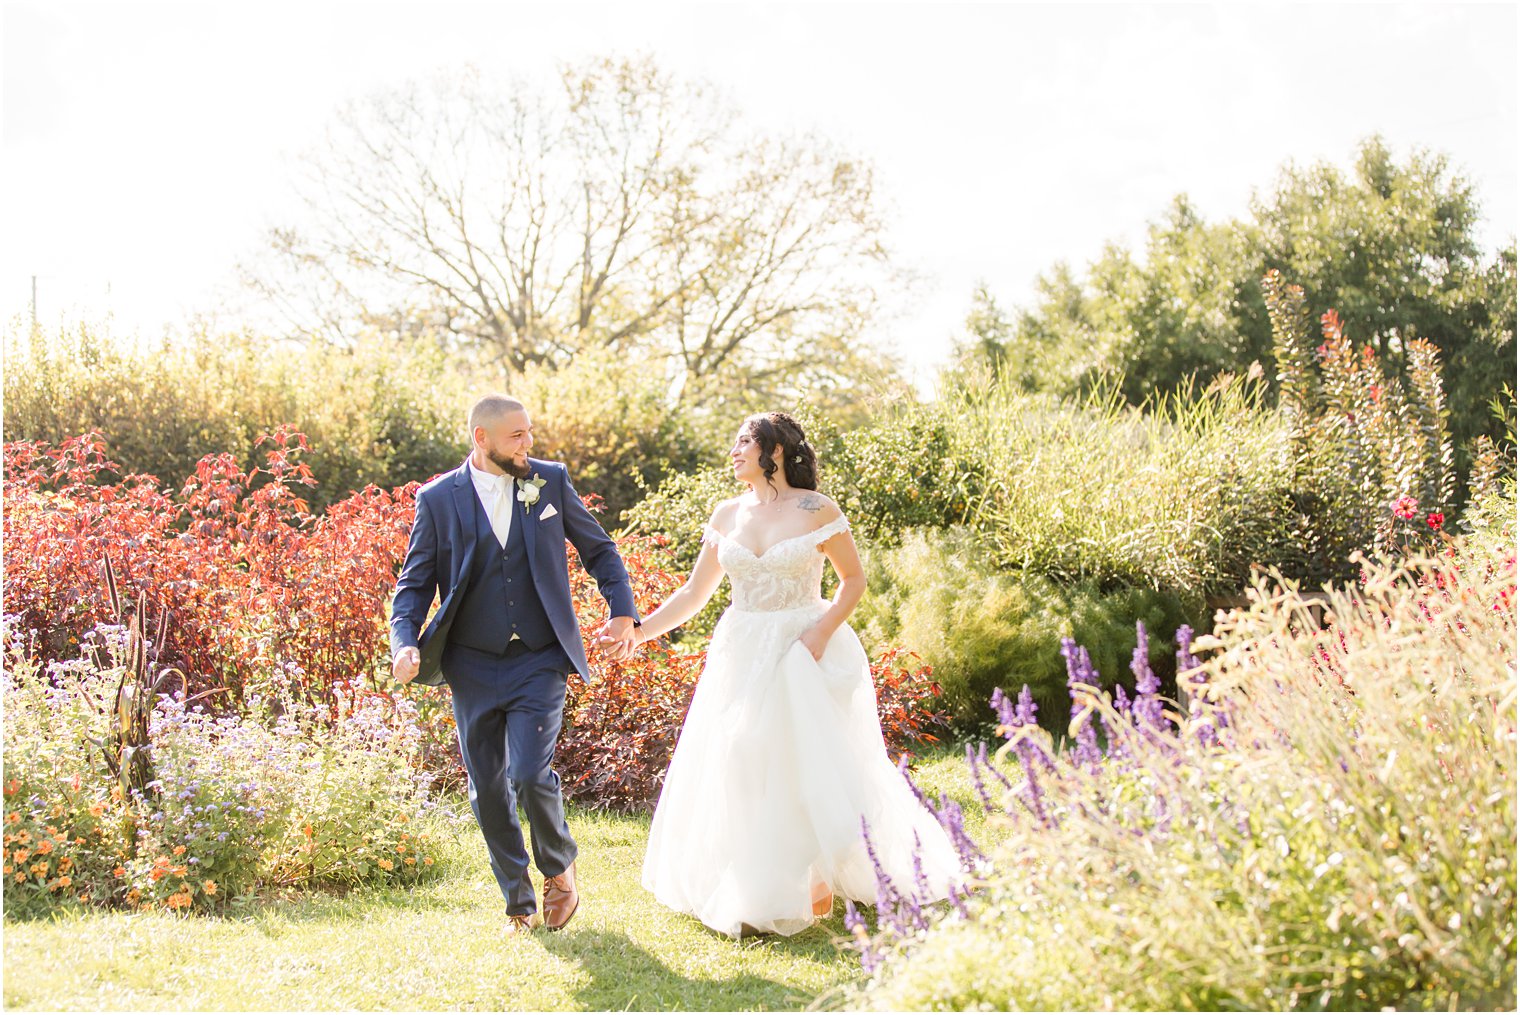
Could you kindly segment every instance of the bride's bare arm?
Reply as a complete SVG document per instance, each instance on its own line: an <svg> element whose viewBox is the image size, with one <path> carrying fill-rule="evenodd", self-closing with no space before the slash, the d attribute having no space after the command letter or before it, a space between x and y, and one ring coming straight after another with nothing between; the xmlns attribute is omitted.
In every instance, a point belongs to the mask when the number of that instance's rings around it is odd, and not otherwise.
<svg viewBox="0 0 1520 1015"><path fill-rule="evenodd" d="M866 590L866 580L856 545L850 532L846 530L831 537L821 544L821 548L840 578L840 583L830 607L825 613L801 638L815 658L820 658L832 634L842 625L863 597Z"/></svg>
<svg viewBox="0 0 1520 1015"><path fill-rule="evenodd" d="M701 610L716 590L724 574L717 558L717 550L714 541L704 539L702 549L687 581L658 608L645 618L635 632L637 643L653 640L680 626Z"/></svg>

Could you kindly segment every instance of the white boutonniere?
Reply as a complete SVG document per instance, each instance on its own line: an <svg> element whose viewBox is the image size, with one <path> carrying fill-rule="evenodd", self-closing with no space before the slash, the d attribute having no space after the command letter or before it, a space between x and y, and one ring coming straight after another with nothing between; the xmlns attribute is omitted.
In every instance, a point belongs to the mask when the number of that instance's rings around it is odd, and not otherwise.
<svg viewBox="0 0 1520 1015"><path fill-rule="evenodd" d="M535 473L532 479L517 478L517 499L524 503L526 507L530 508L537 503L540 497L542 487L546 485L546 480L542 479Z"/></svg>

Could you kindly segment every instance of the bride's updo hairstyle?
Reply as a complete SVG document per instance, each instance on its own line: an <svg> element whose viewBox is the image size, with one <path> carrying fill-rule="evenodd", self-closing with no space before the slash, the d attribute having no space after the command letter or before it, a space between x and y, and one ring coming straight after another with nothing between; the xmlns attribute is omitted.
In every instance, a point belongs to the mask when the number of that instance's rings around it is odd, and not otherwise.
<svg viewBox="0 0 1520 1015"><path fill-rule="evenodd" d="M790 415L780 412L768 412L749 417L745 422L749 434L758 443L760 454L759 463L766 477L767 483L773 485L772 479L778 469L772 457L775 448L781 447L785 480L793 487L809 490L818 490L816 453L808 442L800 424Z"/></svg>

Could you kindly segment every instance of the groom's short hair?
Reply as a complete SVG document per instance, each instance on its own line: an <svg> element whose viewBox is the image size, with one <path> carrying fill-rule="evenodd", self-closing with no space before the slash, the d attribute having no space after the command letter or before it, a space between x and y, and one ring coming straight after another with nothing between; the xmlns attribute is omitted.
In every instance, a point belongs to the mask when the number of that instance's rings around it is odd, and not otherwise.
<svg viewBox="0 0 1520 1015"><path fill-rule="evenodd" d="M498 394L488 394L478 399L471 408L467 420L467 435L473 440L474 429L478 426L486 426L512 411L526 411L523 402L509 396Z"/></svg>

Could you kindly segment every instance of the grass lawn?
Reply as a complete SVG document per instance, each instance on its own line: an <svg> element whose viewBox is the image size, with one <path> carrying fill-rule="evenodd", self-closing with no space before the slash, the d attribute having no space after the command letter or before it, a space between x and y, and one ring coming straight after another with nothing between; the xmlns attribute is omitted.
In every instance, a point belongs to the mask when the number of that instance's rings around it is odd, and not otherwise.
<svg viewBox="0 0 1520 1015"><path fill-rule="evenodd" d="M855 955L837 944L844 933L841 900L830 919L794 937L731 940L658 905L638 884L649 819L572 810L569 821L582 850L577 869L583 905L565 932L506 938L503 905L487 864L483 842L472 820L440 846L446 873L430 884L407 890L361 890L342 897L319 894L262 903L235 917L180 916L163 913L66 912L47 919L5 922L3 1003L7 1009L706 1009L798 1009L859 973ZM976 836L982 817L959 756L951 752L923 762L917 780L927 789L948 791L967 810L968 826Z"/></svg>

